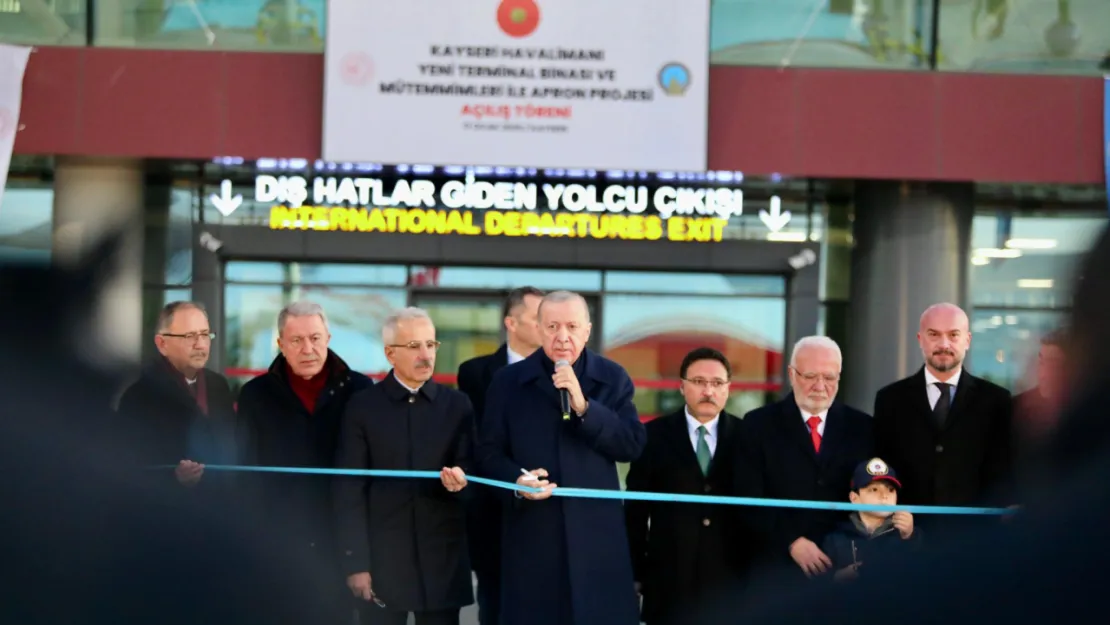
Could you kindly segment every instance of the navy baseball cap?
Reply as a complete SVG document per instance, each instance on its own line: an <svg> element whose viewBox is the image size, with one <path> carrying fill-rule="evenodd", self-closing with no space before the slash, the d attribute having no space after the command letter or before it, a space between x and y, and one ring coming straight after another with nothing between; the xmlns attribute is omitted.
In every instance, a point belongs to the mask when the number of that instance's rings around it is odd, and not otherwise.
<svg viewBox="0 0 1110 625"><path fill-rule="evenodd" d="M886 462L879 458L873 458L865 462L859 464L853 474L851 486L852 490L858 490L868 485L877 480L885 480L890 482L897 488L901 488L901 484L897 478L893 469L888 466Z"/></svg>

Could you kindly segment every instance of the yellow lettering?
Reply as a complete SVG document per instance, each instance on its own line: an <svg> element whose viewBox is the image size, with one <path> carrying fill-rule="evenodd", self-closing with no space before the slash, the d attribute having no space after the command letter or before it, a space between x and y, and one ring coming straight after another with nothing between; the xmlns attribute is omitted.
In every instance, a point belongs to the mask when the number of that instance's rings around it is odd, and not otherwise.
<svg viewBox="0 0 1110 625"><path fill-rule="evenodd" d="M667 220L667 227L668 239L675 241L685 241L685 227L684 218L678 217L672 217Z"/></svg>
<svg viewBox="0 0 1110 625"><path fill-rule="evenodd" d="M487 211L485 214L485 226L484 230L486 235L494 236L503 235L504 231L501 221L503 214L495 211Z"/></svg>
<svg viewBox="0 0 1110 625"><path fill-rule="evenodd" d="M518 237L530 234L522 229L521 220L521 214L517 212L508 212L503 215L503 219L504 235L511 237Z"/></svg>
<svg viewBox="0 0 1110 625"><path fill-rule="evenodd" d="M663 232L662 219L657 216L649 216L645 218L645 238L648 240L658 240L662 238Z"/></svg>

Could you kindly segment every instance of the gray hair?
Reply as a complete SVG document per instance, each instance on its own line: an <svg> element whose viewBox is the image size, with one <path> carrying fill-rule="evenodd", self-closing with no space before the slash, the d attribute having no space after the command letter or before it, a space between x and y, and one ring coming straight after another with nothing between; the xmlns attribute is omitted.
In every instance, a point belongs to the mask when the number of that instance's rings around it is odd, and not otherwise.
<svg viewBox="0 0 1110 625"><path fill-rule="evenodd" d="M277 323L279 336L281 336L287 321L291 317L301 317L318 315L327 330L328 326L328 321L323 307L313 302L304 300L291 303L282 308L277 317Z"/></svg>
<svg viewBox="0 0 1110 625"><path fill-rule="evenodd" d="M406 307L390 314L384 321L381 330L382 343L387 346L394 344L397 329L399 324L404 321L423 319L432 322L431 318L428 313L424 309L416 307Z"/></svg>
<svg viewBox="0 0 1110 625"><path fill-rule="evenodd" d="M566 290L558 290L545 294L539 306L537 316L542 319L542 314L543 306L548 303L555 304L571 301L578 301L581 303L586 316L586 321L590 322L590 311L586 300L581 294Z"/></svg>
<svg viewBox="0 0 1110 625"><path fill-rule="evenodd" d="M841 350L837 343L829 337L815 335L803 337L796 342L791 353L790 366L795 368L798 353L808 348L821 348L835 353L837 361L842 364L842 355Z"/></svg>
<svg viewBox="0 0 1110 625"><path fill-rule="evenodd" d="M161 310L158 316L156 327L157 333L162 333L168 330L173 322L174 315L179 311L189 309L195 309L201 311L207 318L207 313L202 303L191 301L175 301L166 304Z"/></svg>

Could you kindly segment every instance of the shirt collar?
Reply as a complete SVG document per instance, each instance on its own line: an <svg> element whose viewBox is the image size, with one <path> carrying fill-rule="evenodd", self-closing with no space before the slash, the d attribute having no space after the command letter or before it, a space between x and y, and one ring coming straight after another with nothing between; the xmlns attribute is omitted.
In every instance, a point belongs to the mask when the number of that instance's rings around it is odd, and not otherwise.
<svg viewBox="0 0 1110 625"><path fill-rule="evenodd" d="M924 369L926 385L928 387L941 382L936 376L931 373L927 367ZM962 366L950 379L945 382L953 387L958 386L960 378L962 374Z"/></svg>
<svg viewBox="0 0 1110 625"><path fill-rule="evenodd" d="M413 394L419 393L420 388L413 388L408 386L401 381L397 377L394 372L393 377L396 382L408 391Z"/></svg>
<svg viewBox="0 0 1110 625"><path fill-rule="evenodd" d="M716 438L719 421L719 414L713 417L713 419L703 424L690 414L688 405L684 409L686 421L690 434L693 435L700 426L704 425L707 431L708 436Z"/></svg>
<svg viewBox="0 0 1110 625"><path fill-rule="evenodd" d="M521 355L506 345L507 354L508 358L508 364L514 364L521 361L525 359L525 356Z"/></svg>

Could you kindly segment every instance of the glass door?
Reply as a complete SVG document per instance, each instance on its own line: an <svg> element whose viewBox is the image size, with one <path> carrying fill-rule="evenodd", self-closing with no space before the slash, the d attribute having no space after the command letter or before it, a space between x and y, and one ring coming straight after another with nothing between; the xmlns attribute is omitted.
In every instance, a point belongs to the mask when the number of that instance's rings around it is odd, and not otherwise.
<svg viewBox="0 0 1110 625"><path fill-rule="evenodd" d="M442 344L436 360L437 374L456 375L459 365L469 359L496 351L502 342L504 333L501 311L503 297L496 293L450 293L413 291L412 304L428 312L436 326L437 338Z"/></svg>

